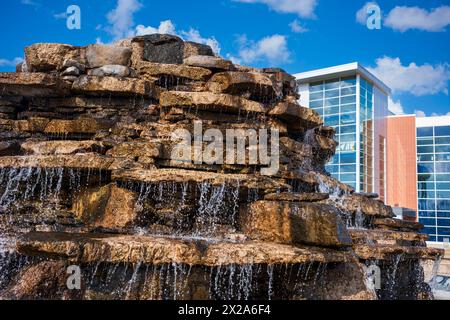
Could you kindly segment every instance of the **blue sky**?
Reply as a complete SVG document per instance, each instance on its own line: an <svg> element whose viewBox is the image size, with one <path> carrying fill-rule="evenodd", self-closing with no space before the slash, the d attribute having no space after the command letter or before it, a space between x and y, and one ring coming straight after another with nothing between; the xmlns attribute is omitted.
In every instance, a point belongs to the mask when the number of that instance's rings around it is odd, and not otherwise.
<svg viewBox="0 0 450 320"><path fill-rule="evenodd" d="M0 50L0 71L12 71L14 63L23 57L23 47L38 42L57 42L82 45L98 42L107 43L126 36L162 31L177 34L186 39L212 44L222 55L240 63L257 67L278 66L292 73L357 61L370 68L384 81L395 90L390 108L398 112L415 113L419 115L446 114L450 112L450 99L448 95L448 85L450 77L450 0L377 0L376 4L382 9L382 29L370 30L366 27L364 14L367 1L317 0L213 0L206 1L166 0L106 0L100 1L78 0L10 0L2 2L0 25L2 32L2 46ZM67 30L64 14L68 6L75 4L81 8L81 30Z"/></svg>

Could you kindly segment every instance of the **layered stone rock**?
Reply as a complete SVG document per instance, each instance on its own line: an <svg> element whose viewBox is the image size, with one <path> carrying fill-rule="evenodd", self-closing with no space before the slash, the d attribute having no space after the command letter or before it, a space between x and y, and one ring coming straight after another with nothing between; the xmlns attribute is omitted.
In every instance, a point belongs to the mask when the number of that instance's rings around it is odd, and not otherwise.
<svg viewBox="0 0 450 320"><path fill-rule="evenodd" d="M384 205L377 195L361 193L331 177L324 166L336 151L335 130L325 126L317 113L299 105L295 78L278 68L260 69L236 65L215 55L209 46L184 41L172 35L149 35L119 41L111 45L74 46L54 44L37 44L26 49L26 61L13 73L0 74L0 193L0 261L2 272L0 279L0 298L21 299L312 299L418 299L431 297L423 275L421 262L438 260L443 251L426 248L426 236L419 234L422 225L393 219L392 209ZM234 148L205 154L212 140L201 135L213 133L226 138L229 132L237 133ZM65 285L66 269L73 264L80 266L86 279L78 292L70 292ZM373 265L381 269L382 285L376 292L369 288L366 274ZM251 134L265 132L268 137L258 137L256 146L251 143ZM190 136L191 147L185 154L179 147ZM224 156L223 160L208 161L213 156ZM238 146L246 153L238 159ZM267 171L269 163L279 170ZM231 155L236 161L224 161Z"/></svg>
<svg viewBox="0 0 450 320"><path fill-rule="evenodd" d="M64 44L40 43L25 48L25 59L27 68L29 72L50 72L59 70L63 67L64 61L68 59L78 61L84 61L84 53L82 48Z"/></svg>
<svg viewBox="0 0 450 320"><path fill-rule="evenodd" d="M73 210L74 216L88 226L92 228L99 228L107 230L123 230L132 226L135 222L138 216L135 208L137 197L133 192L118 187L113 183L101 188L92 190L87 190L81 194L75 202Z"/></svg>
<svg viewBox="0 0 450 320"><path fill-rule="evenodd" d="M218 112L222 111L225 113L254 112L259 113L265 113L265 107L260 103L231 95L225 94L215 94L206 92L202 93L198 92L181 92L171 91L169 92L163 92L160 97L160 103L161 107L172 107L193 108L197 108L201 110L214 111Z"/></svg>
<svg viewBox="0 0 450 320"><path fill-rule="evenodd" d="M258 201L251 205L244 214L242 227L244 231L248 236L258 240L269 241L288 244L305 244L322 246L327 247L346 247L352 244L350 237L338 213L333 207L307 203L303 203L264 201Z"/></svg>
<svg viewBox="0 0 450 320"><path fill-rule="evenodd" d="M112 94L115 95L135 95L150 96L154 91L152 83L144 80L128 78L102 77L91 76L81 76L72 84L72 90L77 93L92 95Z"/></svg>
<svg viewBox="0 0 450 320"><path fill-rule="evenodd" d="M282 94L279 88L276 87L270 77L262 73L236 72L224 72L215 74L209 81L207 85L209 90L214 93L226 93L236 95L243 96L249 99L263 102L268 101L272 101L278 99Z"/></svg>
<svg viewBox="0 0 450 320"><path fill-rule="evenodd" d="M167 64L157 63L142 61L136 67L139 74L143 77L151 77L169 76L186 79L197 80L201 81L203 80L207 80L212 74L210 70L201 67L181 65Z"/></svg>
<svg viewBox="0 0 450 320"><path fill-rule="evenodd" d="M55 76L43 73L0 73L0 86L2 86L2 95L33 97L38 96L59 96L68 95L71 86L59 78Z"/></svg>

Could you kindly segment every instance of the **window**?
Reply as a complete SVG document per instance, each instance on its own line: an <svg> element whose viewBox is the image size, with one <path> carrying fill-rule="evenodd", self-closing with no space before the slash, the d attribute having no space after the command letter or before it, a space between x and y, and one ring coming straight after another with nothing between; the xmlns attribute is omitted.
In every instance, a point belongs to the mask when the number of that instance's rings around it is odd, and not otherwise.
<svg viewBox="0 0 450 320"><path fill-rule="evenodd" d="M438 136L450 136L450 126L443 126L439 127L435 127L435 135Z"/></svg>
<svg viewBox="0 0 450 320"><path fill-rule="evenodd" d="M432 137L433 135L433 127L426 127L422 128L418 128L417 131L417 136L420 137Z"/></svg>
<svg viewBox="0 0 450 320"><path fill-rule="evenodd" d="M317 92L313 93L310 93L310 100L319 100L323 99L323 92Z"/></svg>
<svg viewBox="0 0 450 320"><path fill-rule="evenodd" d="M450 145L450 136L446 137L439 137L435 138L435 143L438 144L446 144Z"/></svg>
<svg viewBox="0 0 450 320"><path fill-rule="evenodd" d="M341 105L341 113L345 113L356 112L356 104L351 104L347 105Z"/></svg>
<svg viewBox="0 0 450 320"><path fill-rule="evenodd" d="M344 96L346 97L341 97L341 104L352 104L356 103L356 96Z"/></svg>
<svg viewBox="0 0 450 320"><path fill-rule="evenodd" d="M341 81L341 87L347 87L356 86L356 77L352 76L354 77L342 78Z"/></svg>
<svg viewBox="0 0 450 320"><path fill-rule="evenodd" d="M433 146L421 146L417 147L417 153L433 153L434 151Z"/></svg>
<svg viewBox="0 0 450 320"><path fill-rule="evenodd" d="M326 91L325 92L325 98L332 98L339 97L339 89L334 90Z"/></svg>
<svg viewBox="0 0 450 320"><path fill-rule="evenodd" d="M343 164L351 164L356 163L356 153L341 153L340 156L340 162Z"/></svg>

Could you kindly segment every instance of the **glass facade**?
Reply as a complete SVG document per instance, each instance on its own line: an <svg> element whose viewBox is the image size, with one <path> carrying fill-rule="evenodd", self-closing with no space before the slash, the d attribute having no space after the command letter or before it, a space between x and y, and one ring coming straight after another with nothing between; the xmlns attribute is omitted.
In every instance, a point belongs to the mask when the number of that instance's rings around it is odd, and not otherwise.
<svg viewBox="0 0 450 320"><path fill-rule="evenodd" d="M435 127L421 127L417 128L417 148L418 192L419 222L425 225L423 232L430 236L429 241L443 242L450 237L450 126L437 126Z"/></svg>
<svg viewBox="0 0 450 320"><path fill-rule="evenodd" d="M327 165L327 169L334 177L343 182L356 187L357 179L357 147L357 108L356 104L357 84L356 76L347 78L341 78L310 84L310 107L318 112L323 118L326 125L333 127L336 131L336 135L335 139L340 143L337 151L331 162Z"/></svg>
<svg viewBox="0 0 450 320"><path fill-rule="evenodd" d="M373 86L362 78L360 78L360 124L359 128L360 140L360 190L365 192L374 193L374 179L373 175L374 169L374 161L373 157L374 153L374 141L373 136L374 132L373 123L374 125L373 116Z"/></svg>
<svg viewBox="0 0 450 320"><path fill-rule="evenodd" d="M373 86L362 78L355 76L340 78L309 84L309 106L322 116L326 125L333 127L336 131L336 139L339 143L336 154L326 168L333 176L342 182L362 191L373 192L373 170L374 166L373 155ZM361 165L358 173L357 166Z"/></svg>

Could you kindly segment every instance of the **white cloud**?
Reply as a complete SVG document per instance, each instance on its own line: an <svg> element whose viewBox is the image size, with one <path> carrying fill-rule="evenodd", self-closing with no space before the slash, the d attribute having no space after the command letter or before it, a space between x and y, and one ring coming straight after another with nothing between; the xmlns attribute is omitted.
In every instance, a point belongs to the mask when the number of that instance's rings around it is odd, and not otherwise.
<svg viewBox="0 0 450 320"><path fill-rule="evenodd" d="M394 92L408 92L417 96L421 96L431 94L443 93L448 94L448 81L450 78L450 71L448 63L440 64L434 66L429 64L418 65L415 63L411 63L408 65L402 65L400 58L393 58L385 56L376 60L376 68L368 68L373 73L390 87Z"/></svg>
<svg viewBox="0 0 450 320"><path fill-rule="evenodd" d="M139 36L142 35L156 34L156 33L176 35L182 38L186 41L190 41L203 44L209 45L216 54L220 54L220 45L218 41L213 37L207 38L203 37L197 29L191 28L187 31L177 31L174 23L171 20L161 21L159 27L146 26L142 25L138 25L135 30L134 34Z"/></svg>
<svg viewBox="0 0 450 320"><path fill-rule="evenodd" d="M297 19L293 21L292 21L289 25L291 29L294 33L304 33L308 31L308 29L300 24L300 23Z"/></svg>
<svg viewBox="0 0 450 320"><path fill-rule="evenodd" d="M132 28L134 25L134 13L138 11L143 5L137 0L118 0L116 8L109 12L107 16L108 21L110 25L107 30L113 35L114 40L116 40L129 37L134 35L134 31Z"/></svg>
<svg viewBox="0 0 450 320"><path fill-rule="evenodd" d="M159 27L157 28L149 26L139 25L136 27L136 31L135 33L137 36L153 34L159 33L162 34L167 34L176 35L176 30L175 26L170 19L165 21L161 21Z"/></svg>
<svg viewBox="0 0 450 320"><path fill-rule="evenodd" d="M367 11L368 7L374 5L379 5L375 2L369 1L371 2L367 2L361 9L357 11L356 16L356 20L361 24L366 25L368 16Z"/></svg>
<svg viewBox="0 0 450 320"><path fill-rule="evenodd" d="M308 18L314 18L315 16L314 11L316 6L318 2L317 0L234 0L235 2L250 3L260 3L265 4L273 10L277 12L284 13L294 13L301 17Z"/></svg>
<svg viewBox="0 0 450 320"><path fill-rule="evenodd" d="M107 17L109 25L107 29L112 35L114 40L118 40L131 37L158 33L175 35L179 36L185 40L205 44L210 46L216 54L220 54L220 44L214 37L206 38L202 37L199 31L193 28L187 31L177 31L175 26L171 20L161 21L158 27L147 26L140 24L135 27L134 18L134 14L142 8L142 4L137 0L117 0L117 7L108 13ZM98 37L97 39L97 43L102 43Z"/></svg>
<svg viewBox="0 0 450 320"><path fill-rule="evenodd" d="M425 112L421 110L415 110L414 113L415 113L417 117L425 117L427 116Z"/></svg>
<svg viewBox="0 0 450 320"><path fill-rule="evenodd" d="M404 110L404 109L400 101L394 101L390 96L388 99L388 109L392 112L397 115L401 115L405 113Z"/></svg>
<svg viewBox="0 0 450 320"><path fill-rule="evenodd" d="M289 51L287 44L287 39L285 36L276 34L271 36L266 37L256 42L247 39L245 35L239 37L237 41L240 47L237 57L230 55L227 56L236 63L240 63L251 64L262 60L266 60L270 63L276 65L288 62L291 54Z"/></svg>
<svg viewBox="0 0 450 320"><path fill-rule="evenodd" d="M203 38L200 34L198 30L191 28L190 29L190 30L186 32L187 31L181 31L181 35L184 40L209 45L216 54L220 54L220 45L218 41L213 37L209 38Z"/></svg>
<svg viewBox="0 0 450 320"><path fill-rule="evenodd" d="M23 62L23 58L17 57L11 60L7 59L0 59L0 66L5 67L11 67L15 66L20 63Z"/></svg>
<svg viewBox="0 0 450 320"><path fill-rule="evenodd" d="M432 32L440 32L445 31L445 29L450 23L450 6L442 6L429 11L428 10L417 7L398 6L391 10L385 19L384 25L398 31L404 32L411 29L415 29Z"/></svg>

